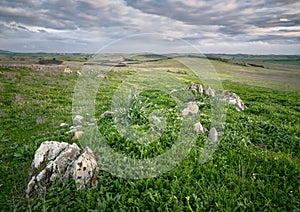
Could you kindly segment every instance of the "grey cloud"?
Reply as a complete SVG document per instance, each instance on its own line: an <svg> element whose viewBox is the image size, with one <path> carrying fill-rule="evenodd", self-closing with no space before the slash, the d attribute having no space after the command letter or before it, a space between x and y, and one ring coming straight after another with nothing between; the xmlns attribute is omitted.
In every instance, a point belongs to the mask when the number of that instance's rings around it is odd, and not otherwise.
<svg viewBox="0 0 300 212"><path fill-rule="evenodd" d="M207 42L212 43L223 42L231 43L265 41L271 43L299 43L299 36L295 36L298 32L295 26L300 26L300 14L295 7L300 3L296 0L246 0L242 1L234 0L212 0L208 1L200 0L166 0L162 1L150 0L128 0L122 1L112 0L15 0L0 0L0 45L8 45L7 39L14 43L13 39L19 43L34 43L35 48L45 48L49 49L62 48L71 49L72 47L82 49L85 44L93 48L98 43L103 43L139 33L153 32L170 34L178 38L182 38L194 44ZM52 44L47 47L47 42Z"/></svg>
<svg viewBox="0 0 300 212"><path fill-rule="evenodd" d="M0 2L0 20L8 22L17 22L29 25L62 30L74 30L79 28L102 27L107 27L111 26L122 25L121 18L118 14L118 10L111 8L99 8L89 2L70 0L53 0L49 1L43 1L39 4L34 3L37 1L11 1L6 1ZM112 5L108 5L108 7L112 7ZM92 16L93 21L90 20Z"/></svg>
<svg viewBox="0 0 300 212"><path fill-rule="evenodd" d="M289 14L290 11L294 9L294 5L299 1L293 0L282 1L278 0L268 0L258 1L254 0L240 1L235 0L229 1L218 0L206 1L186 1L192 4L186 3L183 1L172 0L160 1L131 0L126 0L127 4L132 7L140 10L146 13L153 14L166 17L183 22L190 25L200 26L205 25L216 25L221 26L218 30L218 32L228 36L236 36L249 34L247 28L252 27L266 28L275 27L287 27L299 25L300 19L299 14ZM283 18L287 19L287 21L279 21Z"/></svg>

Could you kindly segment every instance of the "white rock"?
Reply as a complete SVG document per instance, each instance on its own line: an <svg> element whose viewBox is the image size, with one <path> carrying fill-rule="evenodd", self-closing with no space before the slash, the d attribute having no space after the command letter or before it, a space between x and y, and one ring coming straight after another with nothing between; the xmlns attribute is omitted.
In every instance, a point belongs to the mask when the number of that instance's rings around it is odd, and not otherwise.
<svg viewBox="0 0 300 212"><path fill-rule="evenodd" d="M188 105L187 106L186 108L182 110L181 115L184 117L188 116L190 114L197 114L199 112L199 108L197 104L194 102L190 102L186 104Z"/></svg>
<svg viewBox="0 0 300 212"><path fill-rule="evenodd" d="M87 147L80 156L80 149L74 142L72 145L64 142L47 141L42 143L36 152L32 164L30 179L26 189L26 196L30 197L42 190L46 190L50 183L48 183L58 179L74 178L75 182L79 183L79 189L85 188L89 184L93 186L97 186L97 178L98 166L95 158L91 150ZM78 166L80 161L84 164L84 168L79 173L75 166ZM77 175L77 178L73 177Z"/></svg>
<svg viewBox="0 0 300 212"><path fill-rule="evenodd" d="M217 130L213 127L214 128L211 128L208 136L211 141L214 142L218 141L218 136L219 138Z"/></svg>
<svg viewBox="0 0 300 212"><path fill-rule="evenodd" d="M79 124L77 123L82 123L84 119L84 117L80 115L76 115L73 120L73 122Z"/></svg>
<svg viewBox="0 0 300 212"><path fill-rule="evenodd" d="M151 117L153 121L153 122L157 123L161 123L160 117L159 119L157 116L151 116Z"/></svg>
<svg viewBox="0 0 300 212"><path fill-rule="evenodd" d="M235 107L237 111L242 111L246 109L247 107L237 94L229 92L230 91L223 91L221 95L221 99L224 101L228 102L231 105Z"/></svg>
<svg viewBox="0 0 300 212"><path fill-rule="evenodd" d="M53 163L54 170L53 168L53 173L58 173L56 174L61 175L62 178L67 178L73 175L73 170L69 170L68 168L73 165L73 163L77 158L80 154L80 148L76 145L78 144L73 143L71 146L70 144L66 150L65 150L60 154L57 157L53 162L54 164Z"/></svg>
<svg viewBox="0 0 300 212"><path fill-rule="evenodd" d="M65 123L61 123L60 126L61 127L65 127L69 125Z"/></svg>
<svg viewBox="0 0 300 212"><path fill-rule="evenodd" d="M193 127L193 131L198 134L198 133L205 134L205 130L200 122L198 122L194 124Z"/></svg>
<svg viewBox="0 0 300 212"><path fill-rule="evenodd" d="M26 193L26 197L29 198L29 195L33 190L36 184L36 179L34 175L30 180L28 184L27 183Z"/></svg>
<svg viewBox="0 0 300 212"><path fill-rule="evenodd" d="M197 92L201 95L202 95L204 91L202 86L203 85L199 84L197 90Z"/></svg>
<svg viewBox="0 0 300 212"><path fill-rule="evenodd" d="M96 187L98 183L97 177L98 169L99 169L94 155L92 151L89 147L86 147L83 152L80 156L74 163L74 165L75 169L73 177L76 183L78 189L83 189L90 183L92 187Z"/></svg>
<svg viewBox="0 0 300 212"><path fill-rule="evenodd" d="M76 131L72 139L73 140L77 140L85 133L82 131Z"/></svg>
<svg viewBox="0 0 300 212"><path fill-rule="evenodd" d="M206 86L208 87L204 90L204 94L208 96L215 97L216 96L215 91L216 90L213 90L210 86Z"/></svg>
<svg viewBox="0 0 300 212"><path fill-rule="evenodd" d="M79 125L75 126L71 126L69 131L65 133L69 133L79 131L80 128L81 130L82 126L83 125Z"/></svg>
<svg viewBox="0 0 300 212"><path fill-rule="evenodd" d="M104 74L100 74L96 77L99 78L106 78L106 75Z"/></svg>
<svg viewBox="0 0 300 212"><path fill-rule="evenodd" d="M46 141L45 143L44 141L35 153L33 164L33 165L37 170L40 166L40 165L46 161L48 161L52 160L57 157L58 153L59 154L67 148L68 144L69 143L64 142Z"/></svg>
<svg viewBox="0 0 300 212"><path fill-rule="evenodd" d="M103 118L109 115L114 115L115 113L111 111L106 111L100 115L100 118Z"/></svg>
<svg viewBox="0 0 300 212"><path fill-rule="evenodd" d="M174 93L178 91L177 89L172 89L170 92L170 94Z"/></svg>

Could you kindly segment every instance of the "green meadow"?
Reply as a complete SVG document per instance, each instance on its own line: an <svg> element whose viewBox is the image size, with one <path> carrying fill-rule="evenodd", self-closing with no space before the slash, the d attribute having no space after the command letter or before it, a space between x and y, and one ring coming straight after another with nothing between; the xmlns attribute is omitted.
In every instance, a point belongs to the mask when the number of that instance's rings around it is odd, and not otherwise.
<svg viewBox="0 0 300 212"><path fill-rule="evenodd" d="M29 178L31 164L35 151L43 141L62 141L72 143L73 133L66 133L68 129L60 127L60 123L73 125L72 108L73 95L80 77L76 71L82 71L86 66L94 70L97 75L106 74L105 78L97 78L101 84L95 96L95 114L98 130L114 150L132 158L143 159L155 157L170 149L180 134L180 107L168 92L162 91L163 86L169 91L175 88L186 95L187 101L192 100L204 102L199 108L199 112L208 115L197 118L207 130L211 127L211 98L198 96L185 88L190 82L201 83L202 79L180 61L190 60L189 56L168 57L122 55L131 59L119 67L84 64L92 60L92 55L30 54L0 55L0 211L7 211L186 211L300 211L300 205L300 75L299 56L274 56L218 55L208 61L218 75L222 89L237 93L248 107L245 111L239 112L230 105L226 105L226 118L225 127L217 149L206 163L200 165L199 160L207 135L197 135L195 144L187 156L178 166L156 177L141 179L129 179L114 175L100 167L98 175L99 183L97 187L84 190L77 190L73 180L55 181L49 189L34 198L27 199L24 194ZM111 108L116 93L123 87L131 86L135 89L149 87L149 89L132 94L128 104L131 126L143 136L145 143L134 143L121 136L111 116L100 119L100 115ZM166 115L165 121L166 125L158 140L144 134L153 128L149 117L158 111ZM62 61L61 65L42 65L38 62L43 59L51 61L54 57L56 61ZM100 60L111 61L121 55L103 55ZM211 73L205 73L206 81L214 84ZM64 67L70 67L73 73L64 73ZM200 65L203 58L191 57ZM84 148L83 142L76 140L76 144Z"/></svg>

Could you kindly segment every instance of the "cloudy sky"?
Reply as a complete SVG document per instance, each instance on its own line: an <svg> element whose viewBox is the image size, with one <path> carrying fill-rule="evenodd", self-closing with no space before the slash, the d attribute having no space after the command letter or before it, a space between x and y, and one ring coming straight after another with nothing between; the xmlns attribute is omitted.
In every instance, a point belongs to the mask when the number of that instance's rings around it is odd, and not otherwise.
<svg viewBox="0 0 300 212"><path fill-rule="evenodd" d="M0 0L0 49L21 52L95 52L104 47L105 51L118 51L126 49L130 52L150 52L152 46L170 51L190 51L184 45L191 45L204 53L238 53L261 54L300 54L300 0L294 0L165 0Z"/></svg>

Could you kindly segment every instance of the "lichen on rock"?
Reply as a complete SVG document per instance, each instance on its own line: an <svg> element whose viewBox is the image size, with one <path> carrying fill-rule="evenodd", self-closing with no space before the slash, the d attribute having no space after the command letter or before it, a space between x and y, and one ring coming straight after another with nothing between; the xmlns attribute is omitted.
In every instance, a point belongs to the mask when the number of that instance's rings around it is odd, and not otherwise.
<svg viewBox="0 0 300 212"><path fill-rule="evenodd" d="M70 144L65 142L49 141L44 141L36 151L34 157L31 167L30 179L27 185L26 191L26 195L28 198L34 196L42 191L46 190L46 188L50 186L52 182L58 179L63 180L63 179L72 178L75 180L78 189L83 189L90 185L94 187L97 185L97 175L99 168L95 156L90 148L86 147L82 153L80 149L76 143ZM79 164L83 165L82 169L78 169Z"/></svg>

